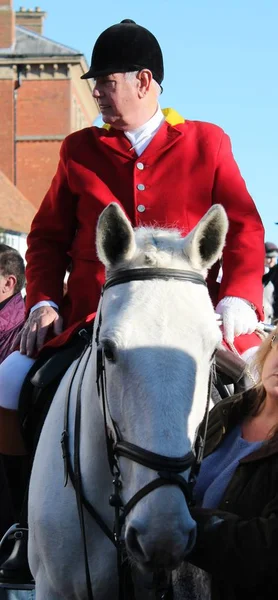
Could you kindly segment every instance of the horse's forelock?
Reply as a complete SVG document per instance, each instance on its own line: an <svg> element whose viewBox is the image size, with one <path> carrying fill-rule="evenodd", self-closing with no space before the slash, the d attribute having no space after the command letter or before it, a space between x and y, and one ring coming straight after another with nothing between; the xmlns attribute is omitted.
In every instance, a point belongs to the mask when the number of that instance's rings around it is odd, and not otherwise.
<svg viewBox="0 0 278 600"><path fill-rule="evenodd" d="M111 276L113 272L122 269L129 269L147 266L151 267L180 268L188 268L189 264L185 267L186 258L183 252L183 234L178 228L168 228L146 227L142 226L135 229L135 238L136 250L132 259L119 262L107 271L107 276Z"/></svg>
<svg viewBox="0 0 278 600"><path fill-rule="evenodd" d="M135 236L136 242L139 247L142 247L146 244L151 244L159 248L171 247L172 249L176 248L178 243L180 240L182 235L180 230L176 228L167 228L145 227L142 226L135 229Z"/></svg>
<svg viewBox="0 0 278 600"><path fill-rule="evenodd" d="M168 267L174 258L182 256L181 249L181 232L177 229L166 229L151 227L140 227L135 230L135 236L137 249L137 253L135 259L135 265L133 260L132 262L132 266L140 265Z"/></svg>

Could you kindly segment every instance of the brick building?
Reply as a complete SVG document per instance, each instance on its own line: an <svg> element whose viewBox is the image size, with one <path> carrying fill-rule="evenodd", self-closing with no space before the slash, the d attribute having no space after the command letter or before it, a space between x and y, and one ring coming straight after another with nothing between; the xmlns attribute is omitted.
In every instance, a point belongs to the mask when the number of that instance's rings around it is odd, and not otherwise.
<svg viewBox="0 0 278 600"><path fill-rule="evenodd" d="M47 14L37 7L33 10L21 8L18 12L13 11L12 0L0 0L0 170L34 206L38 207L49 186L58 162L60 145L65 136L78 129L91 125L98 115L98 107L92 96L93 86L91 80L80 80L80 76L88 70L88 65L82 53L46 38L42 35L44 18ZM0 207L0 228L1 226L1 205Z"/></svg>
<svg viewBox="0 0 278 600"><path fill-rule="evenodd" d="M31 222L35 215L35 208L12 183L0 170L0 243L4 243L17 249L24 258L26 250L26 236L29 231Z"/></svg>

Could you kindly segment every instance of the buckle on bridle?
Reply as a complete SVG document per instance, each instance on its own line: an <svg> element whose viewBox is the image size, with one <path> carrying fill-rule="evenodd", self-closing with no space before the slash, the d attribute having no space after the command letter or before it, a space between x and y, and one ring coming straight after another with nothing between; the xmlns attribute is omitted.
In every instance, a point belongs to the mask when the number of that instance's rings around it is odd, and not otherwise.
<svg viewBox="0 0 278 600"><path fill-rule="evenodd" d="M196 451L196 465L200 465L202 461L203 457L205 442L203 437L199 434L196 439L195 445Z"/></svg>

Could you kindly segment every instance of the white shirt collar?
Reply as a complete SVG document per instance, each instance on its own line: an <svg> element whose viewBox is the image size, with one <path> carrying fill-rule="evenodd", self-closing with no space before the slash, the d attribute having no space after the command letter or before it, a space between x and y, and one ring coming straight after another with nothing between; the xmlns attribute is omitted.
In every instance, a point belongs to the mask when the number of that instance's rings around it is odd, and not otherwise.
<svg viewBox="0 0 278 600"><path fill-rule="evenodd" d="M125 132L126 137L128 138L132 145L131 149L135 149L137 154L140 155L147 146L154 136L165 120L165 118L159 105L155 114L144 124L138 128L130 131Z"/></svg>

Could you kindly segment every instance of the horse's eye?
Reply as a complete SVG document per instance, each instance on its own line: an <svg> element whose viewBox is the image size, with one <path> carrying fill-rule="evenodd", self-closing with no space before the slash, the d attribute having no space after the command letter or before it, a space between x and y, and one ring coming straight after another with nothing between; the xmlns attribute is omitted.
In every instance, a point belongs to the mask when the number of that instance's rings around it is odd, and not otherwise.
<svg viewBox="0 0 278 600"><path fill-rule="evenodd" d="M113 348L109 344L105 344L103 349L105 357L109 362L115 362L115 356Z"/></svg>

